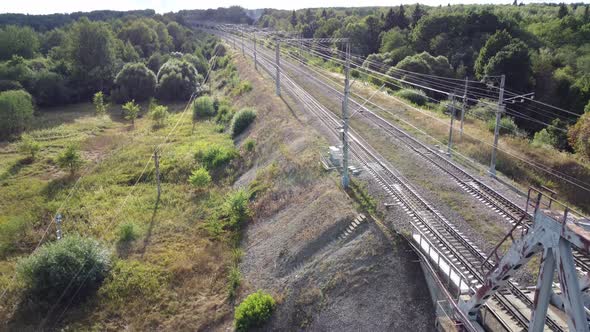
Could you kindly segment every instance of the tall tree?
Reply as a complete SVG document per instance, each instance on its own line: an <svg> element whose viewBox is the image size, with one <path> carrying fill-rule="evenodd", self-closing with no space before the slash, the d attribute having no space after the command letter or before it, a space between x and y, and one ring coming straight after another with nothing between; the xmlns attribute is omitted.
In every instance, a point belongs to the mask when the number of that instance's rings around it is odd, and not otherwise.
<svg viewBox="0 0 590 332"><path fill-rule="evenodd" d="M560 3L558 12L558 16L560 19L568 15L568 9L566 4L564 3Z"/></svg>
<svg viewBox="0 0 590 332"><path fill-rule="evenodd" d="M396 14L393 9L394 8L390 8L387 13L384 19L383 30L384 31L388 31L394 27L396 22Z"/></svg>
<svg viewBox="0 0 590 332"><path fill-rule="evenodd" d="M294 9L292 12L292 13L290 21L292 27L293 27L297 26L298 20L297 22L297 17Z"/></svg>
<svg viewBox="0 0 590 332"><path fill-rule="evenodd" d="M114 39L110 28L106 23L92 22L85 18L83 18L72 25L69 34L68 56L73 70L73 79L83 97L89 96L95 92L105 90L112 82L114 71L115 54Z"/></svg>
<svg viewBox="0 0 590 332"><path fill-rule="evenodd" d="M14 55L18 55L27 58L32 58L39 47L39 40L36 32L29 27L21 27L10 25L0 30L0 60L8 60Z"/></svg>
<svg viewBox="0 0 590 332"><path fill-rule="evenodd" d="M405 9L403 5L400 5L397 17L397 21L396 26L397 26L401 29L405 29L408 28L409 24L408 18L407 18L405 13Z"/></svg>
<svg viewBox="0 0 590 332"><path fill-rule="evenodd" d="M412 26L416 26L416 25L421 18L426 14L424 10L421 6L417 3L414 10L412 14L412 20L411 22Z"/></svg>

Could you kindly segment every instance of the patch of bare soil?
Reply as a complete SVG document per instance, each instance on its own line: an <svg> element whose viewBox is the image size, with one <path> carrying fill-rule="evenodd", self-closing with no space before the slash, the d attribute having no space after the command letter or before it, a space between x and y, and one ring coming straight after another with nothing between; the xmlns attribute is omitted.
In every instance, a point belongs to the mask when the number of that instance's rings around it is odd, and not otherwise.
<svg viewBox="0 0 590 332"><path fill-rule="evenodd" d="M386 331L432 331L434 327L434 308L417 258L402 239L389 240L372 221L362 222L351 232L347 230L358 215L353 201L340 189L334 176L323 172L318 163L318 152L329 144L309 127L302 107L287 99L292 108L274 94L272 82L255 71L251 62L240 55L235 58L241 78L250 80L254 90L239 100L240 106L251 106L257 109L258 117L253 127L245 135L256 140L256 159L252 169L237 180L236 185L242 186L255 181L264 184L266 179L270 179L268 187L259 194L255 208L256 218L247 228L242 244L244 255L240 266L243 278L237 303L252 292L262 289L273 294L279 304L271 320L262 330L356 331L363 330Z"/></svg>

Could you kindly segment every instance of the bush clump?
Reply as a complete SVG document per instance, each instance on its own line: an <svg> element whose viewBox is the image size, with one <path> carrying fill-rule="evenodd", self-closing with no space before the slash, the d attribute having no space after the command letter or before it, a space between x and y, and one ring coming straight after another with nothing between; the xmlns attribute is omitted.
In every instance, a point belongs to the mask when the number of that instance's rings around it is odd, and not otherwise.
<svg viewBox="0 0 590 332"><path fill-rule="evenodd" d="M396 92L395 96L405 99L419 106L422 106L426 104L428 100L426 95L422 90L408 89L403 89Z"/></svg>
<svg viewBox="0 0 590 332"><path fill-rule="evenodd" d="M211 182L211 177L207 169L201 167L195 170L194 170L189 178L189 183L196 188L200 189L204 188L210 184Z"/></svg>
<svg viewBox="0 0 590 332"><path fill-rule="evenodd" d="M207 148L203 151L198 151L196 154L196 160L202 163L207 170L212 170L219 167L227 164L238 155L236 150L232 147L226 147L215 145Z"/></svg>
<svg viewBox="0 0 590 332"><path fill-rule="evenodd" d="M201 96L196 99L193 105L193 119L202 118L211 116L215 115L215 109L213 99L209 96Z"/></svg>
<svg viewBox="0 0 590 332"><path fill-rule="evenodd" d="M256 110L249 108L244 108L236 113L232 118L231 127L231 131L233 138L244 132L249 125L255 120L256 116Z"/></svg>
<svg viewBox="0 0 590 332"><path fill-rule="evenodd" d="M237 331L246 331L251 328L255 327L259 327L268 320L271 316L276 304L275 301L271 295L259 290L245 298L238 306L235 311L235 326Z"/></svg>
<svg viewBox="0 0 590 332"><path fill-rule="evenodd" d="M0 139L18 135L26 129L30 124L33 118L33 102L30 94L23 90L9 90L11 91L0 92Z"/></svg>
<svg viewBox="0 0 590 332"><path fill-rule="evenodd" d="M29 294L38 299L55 302L63 294L63 299L68 299L76 294L82 298L96 290L106 277L110 268L110 252L96 240L75 235L65 237L61 240L46 244L30 255L18 262L17 271L19 278L24 284Z"/></svg>
<svg viewBox="0 0 590 332"><path fill-rule="evenodd" d="M139 234L137 228L134 223L131 222L127 222L120 225L118 230L119 234L119 242L123 243L127 243L133 241L138 238Z"/></svg>
<svg viewBox="0 0 590 332"><path fill-rule="evenodd" d="M505 135L507 134L514 135L518 134L518 128L513 118L508 116L505 116L501 118L500 123L500 127L499 131L500 135ZM496 120L494 119L490 119L487 123L488 130L491 132L495 131Z"/></svg>

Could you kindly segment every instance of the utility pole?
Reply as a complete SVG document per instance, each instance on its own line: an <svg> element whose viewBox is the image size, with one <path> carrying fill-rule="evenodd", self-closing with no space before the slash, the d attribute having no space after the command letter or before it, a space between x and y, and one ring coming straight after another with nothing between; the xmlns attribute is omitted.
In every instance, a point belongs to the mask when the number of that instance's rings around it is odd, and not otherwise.
<svg viewBox="0 0 590 332"><path fill-rule="evenodd" d="M244 34L242 30L241 33L241 46L243 55L245 55L244 46Z"/></svg>
<svg viewBox="0 0 590 332"><path fill-rule="evenodd" d="M277 96L281 96L280 85L280 41L281 40L277 39L276 44L276 94Z"/></svg>
<svg viewBox="0 0 590 332"><path fill-rule="evenodd" d="M156 175L157 187L157 201L159 201L161 193L161 189L160 172L159 163L158 148L155 149L154 153L155 171Z"/></svg>
<svg viewBox="0 0 590 332"><path fill-rule="evenodd" d="M256 35L254 32L253 42L254 40L254 60L255 70L257 70L257 53L256 46L257 42L256 39Z"/></svg>
<svg viewBox="0 0 590 332"><path fill-rule="evenodd" d="M62 238L62 230L61 225L62 219L62 215L58 213L55 218L56 226L56 232L57 240L61 240Z"/></svg>
<svg viewBox="0 0 590 332"><path fill-rule="evenodd" d="M504 110L503 99L504 93L505 77L504 73L501 77L500 89L499 93L498 108L496 114L496 119L494 135L494 142L492 151L490 168L489 172L491 176L495 177L496 173L496 158L498 142L499 136L500 122L502 114Z"/></svg>
<svg viewBox="0 0 590 332"><path fill-rule="evenodd" d="M467 102L468 82L468 77L466 77L465 80L465 86L464 90L462 107L461 111L460 122L461 120L460 127L460 138L462 139L464 123L464 116L466 108Z"/></svg>
<svg viewBox="0 0 590 332"><path fill-rule="evenodd" d="M346 43L346 61L344 70L345 74L344 97L342 103L342 114L343 122L342 141L343 145L342 178L342 185L344 189L347 189L349 185L348 158L349 147L348 144L348 126L349 124L348 103L350 84L349 86L350 52L350 43L348 40Z"/></svg>
<svg viewBox="0 0 590 332"><path fill-rule="evenodd" d="M450 104L451 112L450 126L449 133L448 146L447 151L447 155L451 156L452 146L453 130L453 126L455 115L455 94L451 94L451 106Z"/></svg>

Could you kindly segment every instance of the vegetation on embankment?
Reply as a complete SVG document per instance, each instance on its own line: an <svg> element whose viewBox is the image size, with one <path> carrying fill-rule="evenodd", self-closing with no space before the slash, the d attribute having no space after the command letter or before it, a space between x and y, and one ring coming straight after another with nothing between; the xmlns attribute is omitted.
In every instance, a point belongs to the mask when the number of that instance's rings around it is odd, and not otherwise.
<svg viewBox="0 0 590 332"><path fill-rule="evenodd" d="M0 150L0 197L0 289L6 292L0 301L0 319L4 329L122 329L126 327L142 330L204 329L231 323L234 298L238 292L241 278L237 268L241 255L238 245L243 227L255 214L254 191L244 187L234 187L235 180L252 166L257 157L254 144L241 148L233 141L230 125L238 110L235 105L249 93L237 89L245 83L232 68L231 58L227 56L221 66L217 66L211 84L217 85L225 73L232 73L234 84L215 91L213 112L205 117L191 117L194 105L156 102L133 104L140 108L133 124L121 107L110 105L103 114L96 114L96 105L84 103L44 110L34 118L26 138L38 146L33 159L29 149L20 149L22 142L3 143ZM93 258L81 249L75 261L65 259L68 248L82 248L77 242L49 250L52 245L71 242L79 235L83 238L94 239L106 250L100 254L109 258L101 268L101 275L90 282L84 282L88 265L75 265ZM48 263L64 265L62 282L42 277ZM155 147L164 142L158 150L162 195L157 195L153 155ZM52 220L58 210L62 216L61 226L64 239L57 243L56 225ZM239 140L248 136L248 129L257 121L243 124ZM40 241L40 254L25 263ZM66 279L77 280L70 286ZM61 168L59 158L65 159Z"/></svg>

